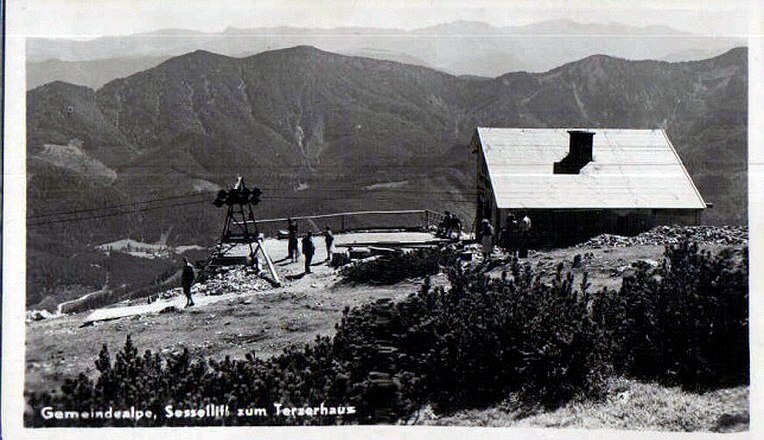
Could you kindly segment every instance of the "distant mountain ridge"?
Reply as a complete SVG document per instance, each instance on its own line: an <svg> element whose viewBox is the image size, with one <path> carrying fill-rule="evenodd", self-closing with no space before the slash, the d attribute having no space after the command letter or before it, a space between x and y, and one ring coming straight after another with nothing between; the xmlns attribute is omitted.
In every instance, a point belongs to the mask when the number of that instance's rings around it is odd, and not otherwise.
<svg viewBox="0 0 764 440"><path fill-rule="evenodd" d="M711 59L693 62L630 61L603 55L591 56L540 74L510 73L491 80L464 79L426 68L386 61L338 55L302 45L238 59L200 50L168 60L153 68L109 83L97 91L62 83L49 84L28 92L28 152L35 155L46 144L80 144L83 150L119 173L114 186L134 195L150 189L161 194L192 189L190 182L197 178L223 186L240 170L248 170L284 189L306 183L321 187L338 180L353 188L391 181L441 176L444 170L433 170L433 164L447 165L462 173L452 188L470 189L471 160L465 148L477 126L538 127L590 126L595 127L666 128L705 197L718 205L709 218L727 222L744 222L747 100L747 51L742 47Z"/></svg>
<svg viewBox="0 0 764 440"><path fill-rule="evenodd" d="M207 33L177 29L168 29L128 36L105 37L84 41L29 38L27 50L29 89L56 80L61 80L98 88L110 80L128 76L156 64L158 58L166 59L199 49L232 56L247 56L265 51L303 45L314 46L327 51L353 56L363 56L425 66L456 75L471 75L493 77L512 71L542 72L592 54L592 47L601 53L631 59L665 59L676 61L708 58L745 43L744 40L696 35L661 26L638 27L619 23L580 23L569 20L551 20L527 25L498 27L480 22L453 22L412 30L377 28L336 28L326 29L283 27L242 29L230 28L218 33Z"/></svg>

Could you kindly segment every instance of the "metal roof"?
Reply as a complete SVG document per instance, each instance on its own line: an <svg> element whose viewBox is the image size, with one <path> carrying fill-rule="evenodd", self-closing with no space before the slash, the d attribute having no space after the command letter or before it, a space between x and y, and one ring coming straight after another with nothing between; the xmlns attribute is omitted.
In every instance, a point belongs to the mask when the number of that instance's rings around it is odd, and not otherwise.
<svg viewBox="0 0 764 440"><path fill-rule="evenodd" d="M487 166L498 208L595 209L653 209L657 208L680 209L705 209L705 203L668 138L663 130L577 128L539 129L490 128L478 127L477 134ZM567 130L584 130L594 132L593 145L593 161L584 166L578 174L553 174L553 164L568 155L570 135Z"/></svg>

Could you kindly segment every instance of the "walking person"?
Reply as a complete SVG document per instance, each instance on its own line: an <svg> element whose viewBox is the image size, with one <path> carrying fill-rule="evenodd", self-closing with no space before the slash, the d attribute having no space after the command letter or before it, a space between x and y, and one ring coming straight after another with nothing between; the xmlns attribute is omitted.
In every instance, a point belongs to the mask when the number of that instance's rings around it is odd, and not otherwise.
<svg viewBox="0 0 764 440"><path fill-rule="evenodd" d="M186 308L194 305L191 292L191 288L194 283L195 279L195 275L193 267L185 256L183 259L183 266L182 270L181 279L182 288L187 300L185 306Z"/></svg>
<svg viewBox="0 0 764 440"><path fill-rule="evenodd" d="M495 235L493 226L490 223L488 219L483 219L481 226L481 239L483 255L484 261L487 261L493 251L494 241L494 237Z"/></svg>
<svg viewBox="0 0 764 440"><path fill-rule="evenodd" d="M298 240L298 227L297 222L290 218L287 219L288 225L288 258L290 258L292 263L296 263L299 257Z"/></svg>
<svg viewBox="0 0 764 440"><path fill-rule="evenodd" d="M325 239L327 257L326 258L326 262L331 262L332 258L334 237L330 227L327 225L325 229L324 239Z"/></svg>
<svg viewBox="0 0 764 440"><path fill-rule="evenodd" d="M310 268L312 260L315 253L315 245L312 238L312 234L309 230L306 235L302 240L302 251L305 258L305 274L309 274L312 272Z"/></svg>

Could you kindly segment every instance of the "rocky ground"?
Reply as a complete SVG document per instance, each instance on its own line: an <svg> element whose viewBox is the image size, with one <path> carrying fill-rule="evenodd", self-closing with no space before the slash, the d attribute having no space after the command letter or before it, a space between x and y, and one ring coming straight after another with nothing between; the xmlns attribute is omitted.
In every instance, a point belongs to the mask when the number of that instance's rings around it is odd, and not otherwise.
<svg viewBox="0 0 764 440"><path fill-rule="evenodd" d="M748 227L736 226L661 226L632 237L607 234L602 234L576 246L583 249L591 248L595 249L607 247L621 247L639 245L668 245L678 243L680 239L687 238L708 245L737 245L748 244Z"/></svg>

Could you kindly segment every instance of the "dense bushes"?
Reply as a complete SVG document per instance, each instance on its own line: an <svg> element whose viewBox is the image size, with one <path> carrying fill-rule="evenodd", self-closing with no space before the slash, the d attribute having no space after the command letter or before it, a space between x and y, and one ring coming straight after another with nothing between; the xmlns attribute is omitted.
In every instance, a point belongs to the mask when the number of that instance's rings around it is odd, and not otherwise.
<svg viewBox="0 0 764 440"><path fill-rule="evenodd" d="M105 346L96 364L100 376L95 382L83 375L66 383L60 394L30 395L30 407L37 408L47 404L72 408L148 405L161 416L144 424L313 424L394 422L430 402L439 411L493 404L512 395L524 406L554 406L572 398L601 395L605 378L615 373L666 380L694 387L746 382L748 371L747 250L727 250L715 255L700 251L696 245L686 244L667 248L665 262L656 268L641 263L625 278L620 292L606 289L591 294L586 277L577 281L558 266L551 283L541 282L545 277L514 261L506 279L492 279L477 271L463 271L459 265L448 265L449 288L432 288L426 280L420 291L399 302L382 300L345 312L333 339L321 338L303 348L290 348L278 356L263 360L250 353L244 360L190 360L188 352L167 356L147 353L140 357L130 340L112 363ZM170 403L178 408L197 408L207 403L228 404L232 410L252 406L269 408L268 417L211 419L162 419L162 408ZM298 407L320 404L354 406L354 415L297 418L274 416L273 402ZM52 424L32 412L26 420L36 426Z"/></svg>
<svg viewBox="0 0 764 440"><path fill-rule="evenodd" d="M684 242L677 245L667 246L663 263L655 269L647 264L637 265L634 274L624 278L620 294L607 303L601 313L609 315L609 325L614 345L614 362L624 371L634 376L658 379L694 388L735 384L747 382L749 367L748 344L748 249L728 248L714 255L707 251L701 251L696 243Z"/></svg>
<svg viewBox="0 0 764 440"><path fill-rule="evenodd" d="M425 285L420 293L398 306L405 327L397 336L395 345L401 352L401 370L411 372L418 380L419 403L433 402L441 409L484 405L503 399L512 391L521 394L527 402L553 405L577 395L597 395L608 368L600 356L606 343L601 325L590 318L586 310L589 297L586 289L576 290L571 276L564 276L559 267L553 285L545 285L529 266L523 267L514 263L512 281L491 280L479 273L462 273L457 267L449 272L452 288L430 289Z"/></svg>

